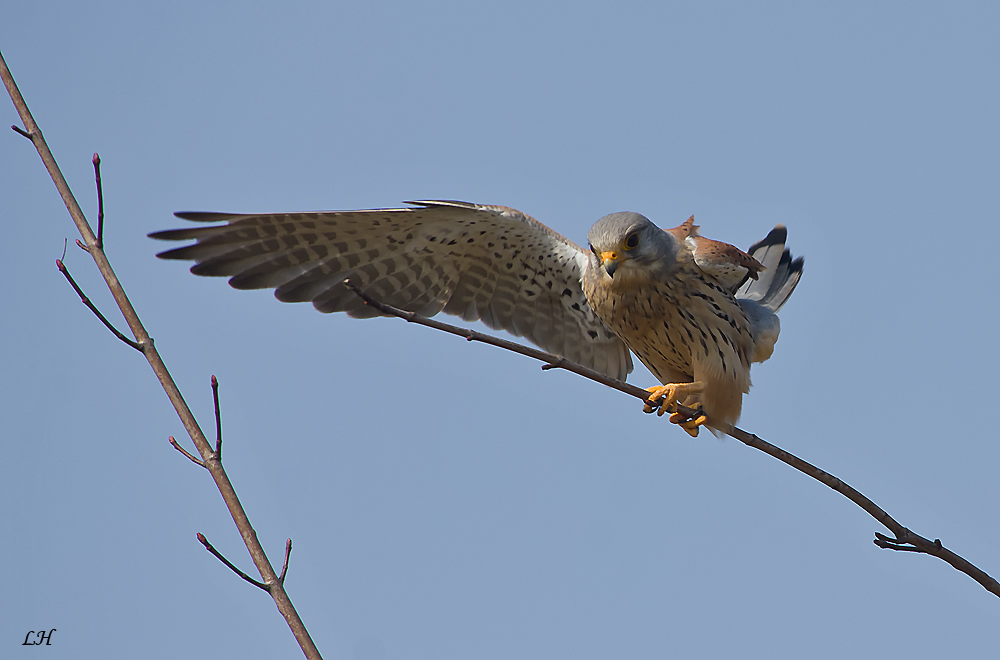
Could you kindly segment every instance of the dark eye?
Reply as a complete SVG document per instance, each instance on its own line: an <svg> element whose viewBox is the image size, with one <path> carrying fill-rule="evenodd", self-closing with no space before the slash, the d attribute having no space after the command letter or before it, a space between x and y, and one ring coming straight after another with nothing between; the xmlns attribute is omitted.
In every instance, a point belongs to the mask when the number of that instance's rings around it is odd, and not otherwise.
<svg viewBox="0 0 1000 660"><path fill-rule="evenodd" d="M593 246L591 243L590 248L590 249L595 256L599 257L600 256L597 251Z"/></svg>
<svg viewBox="0 0 1000 660"><path fill-rule="evenodd" d="M639 243L639 236L637 232L628 236L625 241L625 247L628 249L633 249L637 247Z"/></svg>

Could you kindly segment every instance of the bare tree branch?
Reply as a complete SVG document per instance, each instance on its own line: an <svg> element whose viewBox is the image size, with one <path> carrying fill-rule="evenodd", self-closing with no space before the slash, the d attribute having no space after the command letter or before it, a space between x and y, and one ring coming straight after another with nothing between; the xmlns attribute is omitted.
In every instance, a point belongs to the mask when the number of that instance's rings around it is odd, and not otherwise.
<svg viewBox="0 0 1000 660"><path fill-rule="evenodd" d="M214 408L217 432L215 454L220 463L222 459L222 431L220 407L219 394L219 384L216 376L212 374L211 382L213 393Z"/></svg>
<svg viewBox="0 0 1000 660"><path fill-rule="evenodd" d="M98 221L97 248L103 250L104 210L103 193L100 166L101 161L98 153L95 152L92 161L94 166L95 172L96 187L98 200Z"/></svg>
<svg viewBox="0 0 1000 660"><path fill-rule="evenodd" d="M384 313L402 318L407 321L439 330L462 337L469 341L477 341L508 350L544 362L543 370L560 368L567 370L627 394L643 399L645 403L651 406L656 406L660 404L648 400L649 392L641 388L609 377L601 373L570 361L560 356L531 347L476 331L459 327L424 317L383 303L373 298L356 286L351 280L347 279L343 283L370 306ZM698 411L676 404L670 411L694 415Z"/></svg>
<svg viewBox="0 0 1000 660"><path fill-rule="evenodd" d="M267 557L217 454L213 451L204 434L183 398L125 292L92 229L78 204L16 85L2 54L0 54L0 75L26 130L13 127L18 133L31 140L56 187L83 239L83 245L94 259L135 339L136 347L145 356L212 476L222 496L269 593L295 636L306 657L312 659L322 658Z"/></svg>
<svg viewBox="0 0 1000 660"><path fill-rule="evenodd" d="M116 337L125 343L138 351L143 352L142 346L138 343L128 338L113 326L85 294L75 281L61 259L57 259L56 264L57 268L65 277L76 293L80 296L81 300Z"/></svg>
<svg viewBox="0 0 1000 660"><path fill-rule="evenodd" d="M994 595L1000 596L1000 583L983 571L955 553L943 547L940 540L931 541L907 529L869 499L840 479L744 430L731 426L723 431L746 445L764 452L828 486L851 500L894 534L894 540L876 532L875 544L881 548L922 553L938 557L975 580ZM648 400L649 392L638 387L619 381L555 355L507 340L433 320L383 303L371 297L348 279L344 284L369 305L381 312L415 323L463 337L469 341L479 341L544 362L543 369L559 368L567 370L644 401L646 411L655 404ZM692 417L698 412L676 404L668 410Z"/></svg>
<svg viewBox="0 0 1000 660"><path fill-rule="evenodd" d="M292 540L290 537L286 542L285 555L282 570L279 576L279 582L284 582L287 572L289 564L291 549L292 551Z"/></svg>
<svg viewBox="0 0 1000 660"><path fill-rule="evenodd" d="M193 462L202 467L207 469L205 462L197 458L182 447L179 444L173 436L169 436L169 442L174 448Z"/></svg>
<svg viewBox="0 0 1000 660"><path fill-rule="evenodd" d="M233 564L216 549L214 547L203 534L197 532L197 538L209 552L215 556L240 577L251 584L265 591L271 592L269 585L262 583L252 578L245 573Z"/></svg>

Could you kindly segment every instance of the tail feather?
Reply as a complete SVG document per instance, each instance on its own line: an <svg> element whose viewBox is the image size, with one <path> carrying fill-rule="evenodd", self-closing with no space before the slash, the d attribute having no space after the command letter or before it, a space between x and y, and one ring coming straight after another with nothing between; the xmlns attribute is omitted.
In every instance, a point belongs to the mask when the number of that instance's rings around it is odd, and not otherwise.
<svg viewBox="0 0 1000 660"><path fill-rule="evenodd" d="M763 239L750 247L748 253L766 267L757 280L749 280L736 292L736 298L755 301L776 313L787 301L801 278L804 262L802 257L792 258L790 252L785 246L787 231L785 227L779 224Z"/></svg>

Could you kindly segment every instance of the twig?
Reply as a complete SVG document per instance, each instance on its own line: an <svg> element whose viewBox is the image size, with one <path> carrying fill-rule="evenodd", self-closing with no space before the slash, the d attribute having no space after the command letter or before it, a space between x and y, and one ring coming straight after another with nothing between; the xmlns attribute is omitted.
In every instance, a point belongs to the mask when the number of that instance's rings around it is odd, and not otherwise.
<svg viewBox="0 0 1000 660"><path fill-rule="evenodd" d="M897 541L877 532L875 534L876 538L873 542L880 548L920 553L922 551L911 545L903 545L897 542ZM939 539L936 543L940 544Z"/></svg>
<svg viewBox="0 0 1000 660"><path fill-rule="evenodd" d="M22 136L30 140L32 139L31 134L25 131L19 127L15 125L11 125L11 128L16 132Z"/></svg>
<svg viewBox="0 0 1000 660"><path fill-rule="evenodd" d="M222 431L220 407L219 396L219 384L216 376L212 375L211 380L211 384L213 392L214 408L217 433L215 454L218 461L222 462Z"/></svg>
<svg viewBox="0 0 1000 660"><path fill-rule="evenodd" d="M101 160L98 153L95 152L92 160L95 171L96 187L98 199L98 227L97 240L96 244L98 249L103 250L104 244L103 240L104 220L104 209L103 194L100 167Z"/></svg>
<svg viewBox="0 0 1000 660"><path fill-rule="evenodd" d="M143 352L143 348L141 344L127 337L114 327L85 294L72 277L67 268L61 259L57 259L56 264L58 269L65 277L75 291L80 296L81 300L113 334L122 341L138 351Z"/></svg>
<svg viewBox="0 0 1000 660"><path fill-rule="evenodd" d="M4 59L0 53L0 75L26 130L18 132L31 140L51 177L86 246L107 284L137 342L186 429L214 480L264 582L272 586L269 592L307 658L320 660L320 654L273 569L239 500L238 496L221 463L213 454L212 449L133 307L84 215L19 91Z"/></svg>
<svg viewBox="0 0 1000 660"><path fill-rule="evenodd" d="M292 540L290 537L286 542L285 554L284 561L281 573L278 578L279 582L283 583L285 579L287 572L289 564L290 555L292 548Z"/></svg>
<svg viewBox="0 0 1000 660"><path fill-rule="evenodd" d="M173 436L169 436L169 442L174 448L193 462L207 469L206 463L200 459L197 458L183 448L179 444Z"/></svg>
<svg viewBox="0 0 1000 660"><path fill-rule="evenodd" d="M907 529L869 499L840 479L744 430L732 426L721 430L746 445L764 452L828 486L851 500L894 534L894 540L876 532L875 544L880 548L923 553L938 557L975 580L994 595L1000 596L1000 583L979 568L943 546L939 540L931 541ZM649 406L648 391L619 381L550 353L474 331L433 320L377 301L348 280L344 284L369 305L383 313L401 318L409 322L441 330L467 339L479 341L545 362L543 369L559 368L567 370L642 400ZM697 411L678 405L675 411L691 417Z"/></svg>
<svg viewBox="0 0 1000 660"><path fill-rule="evenodd" d="M270 589L268 585L252 578L234 565L218 551L214 547L203 534L197 532L197 537L206 549L221 561L235 573L246 581L269 593Z"/></svg>

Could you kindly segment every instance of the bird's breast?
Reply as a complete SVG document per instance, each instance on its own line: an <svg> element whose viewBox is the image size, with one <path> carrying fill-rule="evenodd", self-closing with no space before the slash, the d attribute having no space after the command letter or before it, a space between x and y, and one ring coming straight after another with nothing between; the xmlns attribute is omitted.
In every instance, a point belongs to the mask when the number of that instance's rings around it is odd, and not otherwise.
<svg viewBox="0 0 1000 660"><path fill-rule="evenodd" d="M731 377L749 369L748 355L752 350L752 341L748 323L739 306L729 293L692 269L681 268L670 277L638 286L604 277L596 277L585 281L585 295L599 318L612 329L661 382L682 382L692 380L697 372L709 371Z"/></svg>

